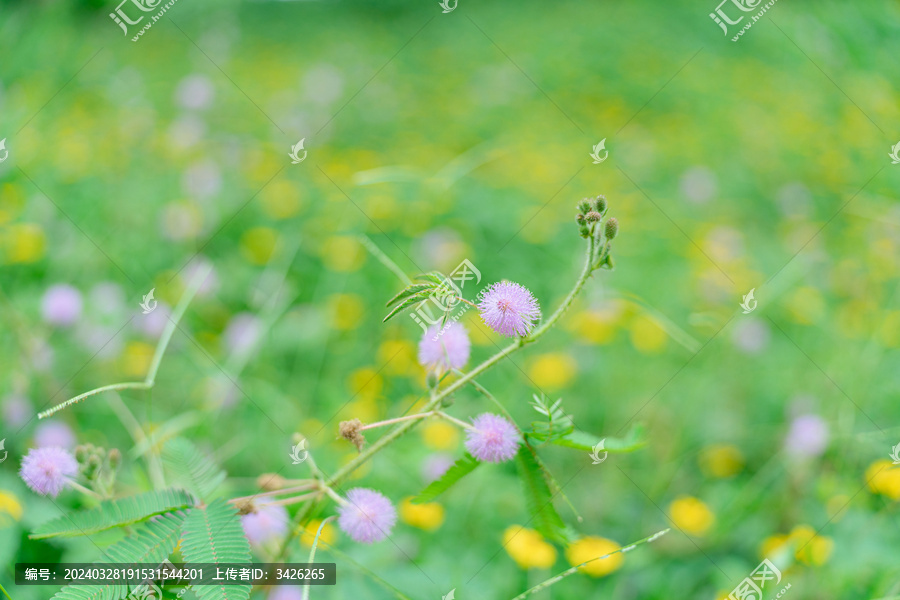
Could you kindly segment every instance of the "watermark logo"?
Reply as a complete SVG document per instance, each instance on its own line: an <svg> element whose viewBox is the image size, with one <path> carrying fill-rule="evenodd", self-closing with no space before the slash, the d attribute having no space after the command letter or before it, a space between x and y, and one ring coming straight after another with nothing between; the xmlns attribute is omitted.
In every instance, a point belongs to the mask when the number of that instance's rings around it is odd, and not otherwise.
<svg viewBox="0 0 900 600"><path fill-rule="evenodd" d="M306 440L302 439L300 442L292 446L292 451L290 455L293 462L292 464L299 464L303 462L307 459L309 454L306 448Z"/></svg>
<svg viewBox="0 0 900 600"><path fill-rule="evenodd" d="M455 598L455 588L452 588L449 593L443 596L442 595L442 600L454 600Z"/></svg>
<svg viewBox="0 0 900 600"><path fill-rule="evenodd" d="M167 10L172 7L177 0L170 0L162 5L163 0L123 0L109 16L118 25L122 28L124 35L129 35L129 25L136 25L143 21L145 16L149 16L150 21L147 21L130 41L135 42L158 21L159 21ZM146 13L158 10L155 15L142 15L134 20L124 11L123 6L128 4L129 2L141 12ZM141 14L137 13L132 12L132 14Z"/></svg>
<svg viewBox="0 0 900 600"><path fill-rule="evenodd" d="M750 17L731 40L735 42L773 6L777 0L770 0L766 4L762 4L763 0L722 0L713 13L709 14L710 18L721 27L725 35L729 36L729 26L737 25L743 21L746 16ZM758 11L755 15L743 15L739 12L734 11L735 8L744 13ZM723 10L723 5L727 5L730 15ZM734 20L730 17L740 15Z"/></svg>
<svg viewBox="0 0 900 600"><path fill-rule="evenodd" d="M456 8L458 4L458 0L452 0L452 6L450 0L442 0L439 4L443 9L442 13L446 14L447 13L451 12Z"/></svg>
<svg viewBox="0 0 900 600"><path fill-rule="evenodd" d="M900 465L900 444L895 445L897 446L892 447L892 453L889 455L895 465ZM0 442L0 449L2 449L2 442Z"/></svg>
<svg viewBox="0 0 900 600"><path fill-rule="evenodd" d="M592 452L589 454L592 460L592 464L600 464L606 460L608 456L608 451L604 450L605 444L605 438L592 447ZM599 455L602 450L603 454L602 459Z"/></svg>
<svg viewBox="0 0 900 600"><path fill-rule="evenodd" d="M157 307L158 303L154 298L154 294L155 288L152 288L147 294L143 296L142 302L140 304L143 314L148 314L152 312Z"/></svg>
<svg viewBox="0 0 900 600"><path fill-rule="evenodd" d="M302 162L307 156L307 152L304 148L304 144L305 138L302 138L298 143L291 147L291 152L289 155L292 160L292 164L298 164ZM299 157L299 153L302 149L303 155Z"/></svg>
<svg viewBox="0 0 900 600"><path fill-rule="evenodd" d="M155 584L145 584L138 586L134 589L132 595L128 598L135 600L162 600L163 597L161 589Z"/></svg>
<svg viewBox="0 0 900 600"><path fill-rule="evenodd" d="M764 559L751 574L751 575L743 580L728 596L728 600L762 600L762 591L765 587L767 582L774 580L773 585L778 585L782 578L782 574L774 565L770 560ZM786 591L791 588L791 584L787 584L775 597L780 599Z"/></svg>
<svg viewBox="0 0 900 600"><path fill-rule="evenodd" d="M441 275L443 281L427 299L420 302L410 314L411 318L422 328L423 332L427 332L429 325L435 325L443 322L458 321L472 305L467 301L463 302L463 290L467 282L474 280L474 284L478 285L481 280L481 273L468 259L464 259L451 273L448 278ZM442 328L438 335L444 333ZM459 306L461 302L464 306ZM432 306L438 310L433 310Z"/></svg>
<svg viewBox="0 0 900 600"><path fill-rule="evenodd" d="M605 148L606 137L597 144L592 147L592 151L590 155L593 160L593 164L599 164L606 160L608 157L609 152ZM600 155L601 150L604 153L602 157Z"/></svg>
<svg viewBox="0 0 900 600"><path fill-rule="evenodd" d="M900 164L900 141L894 147L893 145L892 150L889 155L892 160L892 164ZM2 142L4 141L0 141L0 149L2 149ZM2 162L2 159L0 159L0 162Z"/></svg>
<svg viewBox="0 0 900 600"><path fill-rule="evenodd" d="M757 306L757 302L754 298L754 294L755 288L752 288L747 294L743 296L743 300L740 305L743 310L743 314L748 314L754 310Z"/></svg>
<svg viewBox="0 0 900 600"><path fill-rule="evenodd" d="M2 458L0 458L0 463L4 462L6 460L8 453L5 449L5 438L1 440L0 441L0 451L2 451Z"/></svg>
<svg viewBox="0 0 900 600"><path fill-rule="evenodd" d="M0 142L0 154L3 154L0 157L0 163L4 162L8 157L9 153L5 146L6 138L3 138ZM900 144L897 145L900 147Z"/></svg>

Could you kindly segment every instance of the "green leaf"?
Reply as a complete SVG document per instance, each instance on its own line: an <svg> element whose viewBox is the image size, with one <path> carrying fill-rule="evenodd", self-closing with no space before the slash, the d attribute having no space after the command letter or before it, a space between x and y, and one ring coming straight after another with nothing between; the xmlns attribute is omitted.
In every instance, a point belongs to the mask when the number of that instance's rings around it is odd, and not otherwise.
<svg viewBox="0 0 900 600"><path fill-rule="evenodd" d="M434 285L426 283L420 284L413 284L405 288L387 302L385 306L390 306L396 302L415 294L423 293L433 289Z"/></svg>
<svg viewBox="0 0 900 600"><path fill-rule="evenodd" d="M112 500L104 500L96 507L85 511L77 512L51 520L36 528L29 538L38 539L60 536L69 536L88 535L116 527L138 523L158 514L186 508L194 505L196 501L188 492L177 489L147 492L134 496Z"/></svg>
<svg viewBox="0 0 900 600"><path fill-rule="evenodd" d="M203 454L190 442L183 438L174 438L165 445L163 457L173 470L177 481L196 494L203 500L209 500L226 477L226 473L214 462Z"/></svg>
<svg viewBox="0 0 900 600"><path fill-rule="evenodd" d="M408 307L424 300L427 299L427 295L418 294L408 298L396 306L382 321L386 322Z"/></svg>
<svg viewBox="0 0 900 600"><path fill-rule="evenodd" d="M555 444L591 452L596 445L603 441L604 445L603 449L611 453L625 453L634 451L646 445L645 432L644 426L636 423L623 438L612 437L602 438L592 434L578 430L574 431L562 438L551 440Z"/></svg>
<svg viewBox="0 0 900 600"><path fill-rule="evenodd" d="M543 394L541 396L533 395L534 401L532 405L535 410L545 418L541 420L532 422L532 431L528 434L532 438L542 442L553 441L572 433L575 428L573 420L562 408L562 399L551 403Z"/></svg>
<svg viewBox="0 0 900 600"><path fill-rule="evenodd" d="M516 458L524 488L526 504L531 517L531 522L540 533L549 539L563 543L568 541L567 527L558 513L552 503L552 495L547 481L532 447L526 443L521 446Z"/></svg>
<svg viewBox="0 0 900 600"><path fill-rule="evenodd" d="M433 282L440 286L446 285L446 279L443 274L437 271L432 271L430 272L421 274L416 277L416 279L432 281Z"/></svg>
<svg viewBox="0 0 900 600"><path fill-rule="evenodd" d="M206 506L192 509L185 520L182 531L183 537L181 549L185 562L218 564L225 563L238 563L242 564L250 562L250 545L244 534L236 507L219 498ZM195 585L192 589L201 600L248 600L251 585Z"/></svg>
<svg viewBox="0 0 900 600"><path fill-rule="evenodd" d="M158 564L169 557L178 543L182 526L186 519L183 513L167 513L140 525L132 535L106 548L103 558L96 563L114 563L119 564L142 563ZM130 591L139 586L130 586L126 584L107 584L103 585L76 585L64 586L51 600L118 600L127 596Z"/></svg>
<svg viewBox="0 0 900 600"><path fill-rule="evenodd" d="M429 484L419 495L412 499L412 503L419 504L429 502L433 500L448 489L464 476L471 472L481 463L474 458L469 453L465 453L463 457L459 459L438 479Z"/></svg>

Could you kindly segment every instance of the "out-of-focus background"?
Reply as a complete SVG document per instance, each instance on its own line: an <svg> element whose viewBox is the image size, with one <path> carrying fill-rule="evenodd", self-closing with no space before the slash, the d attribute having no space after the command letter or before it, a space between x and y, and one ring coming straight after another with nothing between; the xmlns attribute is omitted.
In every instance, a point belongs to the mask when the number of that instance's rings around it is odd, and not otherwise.
<svg viewBox="0 0 900 600"><path fill-rule="evenodd" d="M420 329L406 316L382 325L385 302L403 283L359 241L361 233L409 275L471 261L487 283L507 278L530 287L548 315L570 288L580 269L583 248L574 221L577 200L604 193L621 228L614 245L615 272L597 272L559 327L480 378L523 425L533 420L532 393L561 399L579 428L602 437L621 435L637 422L645 426L646 446L593 466L587 453L549 446L539 452L582 518L558 498L557 509L577 533L625 544L671 526L666 537L628 553L605 574L575 574L537 598L723 598L766 557L780 566L789 598L900 598L900 472L889 455L899 442L900 295L900 169L888 155L900 138L900 4L778 2L736 42L716 24L710 2L462 1L449 13L435 2L254 2L179 0L135 42L113 20L114 4L84 1L0 3L0 133L9 156L0 165L0 431L8 457L0 466L0 579L9 591L13 562L93 560L113 536L47 542L27 539L35 525L84 505L71 491L52 501L28 491L15 472L27 447L89 443L123 451L122 491L147 489L142 453L118 418L115 401L99 395L39 423L35 413L95 386L143 378L169 312L198 268L209 265L214 273L190 307L162 362L153 392L120 393L157 446L173 435L186 435L227 468L233 496L255 492L255 477L284 467L294 431L305 435L320 467L333 473L357 451L337 436L337 422L355 417L367 422L399 415L424 396L425 377L415 358ZM392 541L365 548L326 528L329 543L412 598L509 598L573 564L564 546L528 534L504 550L504 531L529 519L512 465L481 468L424 510L404 505L442 465L463 453L459 431L441 423L420 426L358 471L352 483L381 490L402 508ZM312 598L384 598L389 593L361 569L320 549L319 559L338 562L338 586L313 588ZM486 335L471 310L472 365L491 355L503 339ZM475 391L459 393L452 411L464 418L489 409ZM50 587L18 588L14 600L48 598ZM143 316L139 303L152 287L160 309ZM303 138L307 159L294 165L287 153ZM608 159L595 165L588 153L604 138ZM749 314L739 305L752 288Z"/></svg>

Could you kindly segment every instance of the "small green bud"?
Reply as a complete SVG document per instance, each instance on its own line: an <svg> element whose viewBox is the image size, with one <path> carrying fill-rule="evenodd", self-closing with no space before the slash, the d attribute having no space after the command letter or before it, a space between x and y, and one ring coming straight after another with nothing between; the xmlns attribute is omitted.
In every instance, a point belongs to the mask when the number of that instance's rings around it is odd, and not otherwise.
<svg viewBox="0 0 900 600"><path fill-rule="evenodd" d="M121 463L121 459L122 457L121 452L117 449L114 448L109 450L108 455L108 461L110 468L114 471L118 468Z"/></svg>
<svg viewBox="0 0 900 600"><path fill-rule="evenodd" d="M594 200L594 206L597 212L602 214L606 211L608 203L605 195L598 195Z"/></svg>
<svg viewBox="0 0 900 600"><path fill-rule="evenodd" d="M87 446L83 445L78 445L75 449L75 457L78 462L82 463L86 461L88 456L88 450Z"/></svg>
<svg viewBox="0 0 900 600"><path fill-rule="evenodd" d="M585 215L580 213L576 215L576 221L579 225L583 225L585 222Z"/></svg>
<svg viewBox="0 0 900 600"><path fill-rule="evenodd" d="M598 222L602 219L602 215L595 211L589 211L585 216L586 221L593 223Z"/></svg>
<svg viewBox="0 0 900 600"><path fill-rule="evenodd" d="M587 225L582 225L580 226L579 231L580 235L584 238L586 238L590 236L590 231Z"/></svg>
<svg viewBox="0 0 900 600"><path fill-rule="evenodd" d="M578 210L582 213L587 213L592 209L592 205L589 199L585 198L577 205Z"/></svg>
<svg viewBox="0 0 900 600"><path fill-rule="evenodd" d="M618 222L616 218L612 217L607 220L605 227L605 235L608 240L612 240L616 237L618 230Z"/></svg>

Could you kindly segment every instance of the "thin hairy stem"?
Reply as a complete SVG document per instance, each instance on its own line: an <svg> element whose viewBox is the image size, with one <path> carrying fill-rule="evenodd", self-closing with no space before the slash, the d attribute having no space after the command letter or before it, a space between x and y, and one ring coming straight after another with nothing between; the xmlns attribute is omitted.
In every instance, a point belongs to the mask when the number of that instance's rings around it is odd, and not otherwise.
<svg viewBox="0 0 900 600"><path fill-rule="evenodd" d="M275 490L263 492L246 496L231 499L229 502L234 503L271 496L276 496L282 494L293 493L313 489L317 487L317 483L311 482L306 484Z"/></svg>
<svg viewBox="0 0 900 600"><path fill-rule="evenodd" d="M321 495L322 491L318 489L317 491L294 497L266 502L267 505L282 505L282 506L300 503Z"/></svg>
<svg viewBox="0 0 900 600"><path fill-rule="evenodd" d="M308 564L312 564L314 561L316 551L321 534L324 527L328 522L334 519L334 515L322 520L319 526L314 540L311 547L307 562ZM301 600L308 600L309 596L309 582L302 587L302 593Z"/></svg>
<svg viewBox="0 0 900 600"><path fill-rule="evenodd" d="M596 557L573 567L531 588L511 600L522 600L531 595L549 587L561 580L573 574L580 568L592 562L610 557L615 554L627 552L642 544L652 542L667 533L670 529L666 529L624 547L621 547L614 551L602 556Z"/></svg>
<svg viewBox="0 0 900 600"><path fill-rule="evenodd" d="M359 431L362 431L375 428L407 421L429 417L434 415L434 411L429 411L395 418L377 422L365 425L359 428Z"/></svg>
<svg viewBox="0 0 900 600"><path fill-rule="evenodd" d="M474 429L473 424L467 423L448 414L440 411L434 411L435 416L436 416L449 421L465 429Z"/></svg>
<svg viewBox="0 0 900 600"><path fill-rule="evenodd" d="M158 343L145 380L141 382L123 382L100 387L81 394L38 414L39 419L46 418L67 407L94 395L107 391L130 389L149 389L154 386L157 373L163 356L177 326L188 306L211 270L211 265L201 269L188 287L169 319Z"/></svg>

